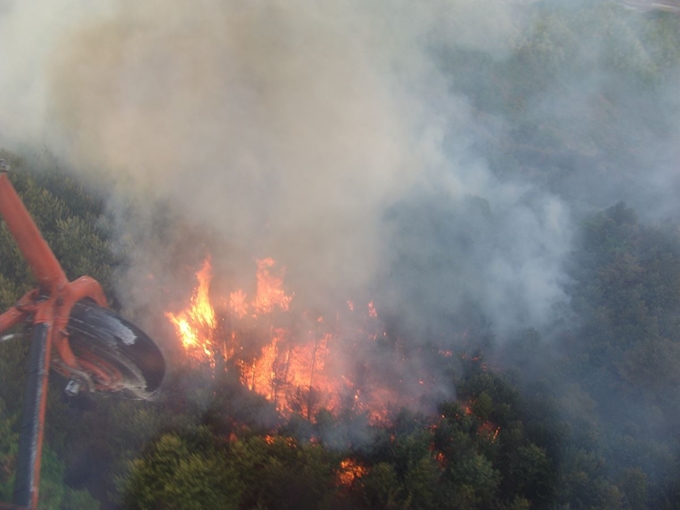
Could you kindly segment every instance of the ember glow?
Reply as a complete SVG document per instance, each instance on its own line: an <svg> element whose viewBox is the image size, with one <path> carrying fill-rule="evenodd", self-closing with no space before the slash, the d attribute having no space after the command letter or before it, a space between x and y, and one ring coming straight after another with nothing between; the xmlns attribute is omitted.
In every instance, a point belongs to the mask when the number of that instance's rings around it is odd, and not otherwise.
<svg viewBox="0 0 680 510"><path fill-rule="evenodd" d="M370 472L368 468L359 464L355 460L347 458L341 461L340 464L340 468L338 471L338 483L345 486L351 486L355 480L364 476Z"/></svg>
<svg viewBox="0 0 680 510"><path fill-rule="evenodd" d="M272 258L256 260L254 292L250 293L243 289L232 290L227 296L210 296L211 266L208 259L196 275L197 284L188 307L177 313L165 313L172 323L190 361L209 365L213 369L238 370L241 382L246 388L263 396L274 404L284 414L298 413L311 420L320 409L335 411L346 407L366 414L373 423L383 419L390 404L404 405L407 393L402 394L392 386L377 381L362 355L375 347L377 340L386 336L373 301L361 303L351 300L330 318L305 310L295 309L294 292L288 292L284 285L285 268L279 267ZM421 374L419 386L426 385Z"/></svg>

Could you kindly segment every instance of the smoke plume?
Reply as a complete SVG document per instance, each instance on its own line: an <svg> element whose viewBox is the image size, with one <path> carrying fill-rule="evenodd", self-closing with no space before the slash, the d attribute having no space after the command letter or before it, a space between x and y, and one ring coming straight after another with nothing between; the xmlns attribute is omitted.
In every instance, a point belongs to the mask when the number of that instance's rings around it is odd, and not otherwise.
<svg viewBox="0 0 680 510"><path fill-rule="evenodd" d="M374 300L381 316L394 321L402 338L415 345L434 341L447 350L457 341L456 322L474 309L493 336L502 340L516 329L548 327L567 306L565 260L571 251L574 219L593 209L626 199L654 219L676 216L678 122L677 79L659 84L655 102L615 78L624 61L643 82L656 71L653 58L637 45L635 14L603 16L610 24L602 27L561 1L530 2L454 0L347 2L292 0L233 2L220 0L166 1L0 0L0 146L18 153L42 146L106 195L112 232L129 265L117 281L122 304L153 332L164 319L163 311L189 298L195 271L207 253L212 254L216 288L253 287L254 259L272 257L287 268L286 280L299 306L327 312L347 299ZM400 372L376 361L394 379L419 370L428 363L414 354ZM580 40L556 18L540 14L546 8L568 11L573 26L582 27ZM529 74L520 91L504 90L502 79L520 68ZM623 118L613 119L602 92L627 106ZM539 56L535 69L521 59ZM615 130L601 132L602 119ZM600 9L619 8L603 1Z"/></svg>
<svg viewBox="0 0 680 510"><path fill-rule="evenodd" d="M568 210L560 200L526 182L502 182L489 171L484 154L474 148L481 130L495 130L494 122L479 122L465 95L451 93L450 80L436 62L435 49L456 48L485 53L495 60L506 58L522 29L523 6L499 0L490 3L429 1L416 6L408 2L221 2L86 2L71 0L60 2L2 2L0 9L2 49L0 136L8 148L42 144L77 171L110 190L110 202L122 240L133 240L131 276L121 287L141 301L145 293L133 290L140 275L166 273L172 266L167 259L187 244L183 235L170 233L160 240L154 218L159 201L170 205L179 231L204 229L225 253L218 266L269 254L284 263L299 298L322 303L329 295L345 296L376 287L376 275L388 276L400 259L412 266L428 266L427 274L400 274L395 306L406 306L413 295L433 310L451 310L470 299L482 305L498 329L546 320L551 305L562 300L560 268L569 240ZM477 238L465 249L455 239L440 239L430 223L409 233L409 215L422 222L418 209L429 202L433 192L440 207L450 212L460 234ZM430 261L440 251L446 262L433 274ZM484 211L468 207L471 197L488 206Z"/></svg>

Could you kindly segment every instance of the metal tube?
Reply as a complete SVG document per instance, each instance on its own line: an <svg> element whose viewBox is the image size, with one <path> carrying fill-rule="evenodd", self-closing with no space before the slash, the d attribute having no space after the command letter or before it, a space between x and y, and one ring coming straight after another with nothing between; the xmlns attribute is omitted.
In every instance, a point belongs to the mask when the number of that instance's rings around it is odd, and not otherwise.
<svg viewBox="0 0 680 510"><path fill-rule="evenodd" d="M15 504L33 509L37 507L39 490L41 458L44 428L48 378L49 372L51 343L49 337L52 326L48 323L40 323L33 326L29 367L19 440L16 477L14 491L14 500Z"/></svg>
<svg viewBox="0 0 680 510"><path fill-rule="evenodd" d="M4 219L21 252L26 259L44 294L51 294L53 290L68 283L66 276L59 263L38 229L14 188L9 180L6 172L0 172L0 214Z"/></svg>
<svg viewBox="0 0 680 510"><path fill-rule="evenodd" d="M0 334L1 334L10 329L16 325L22 322L26 318L26 314L19 310L15 307L9 308L9 310L2 314L0 314Z"/></svg>

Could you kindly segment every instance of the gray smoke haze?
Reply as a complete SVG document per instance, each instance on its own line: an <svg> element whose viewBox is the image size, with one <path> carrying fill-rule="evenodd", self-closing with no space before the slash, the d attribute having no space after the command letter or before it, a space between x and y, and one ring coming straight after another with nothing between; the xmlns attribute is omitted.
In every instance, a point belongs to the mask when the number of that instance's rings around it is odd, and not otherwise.
<svg viewBox="0 0 680 510"><path fill-rule="evenodd" d="M129 219L119 226L122 239L133 240L131 277L120 286L138 300L151 299L133 288L141 275L172 272L169 257L187 243L178 233L159 246L150 203L167 202L186 229L203 229L234 258L272 255L285 264L298 298L321 303L329 293L340 297L367 291L377 274L389 272L395 247L418 260L441 248L442 238L400 239L400 232L384 216L396 204L433 191L459 211L456 221L483 240L466 252L451 245L453 266L440 268L434 283L430 276L408 282L432 308L454 309L467 298L481 304L498 329L545 321L553 304L562 300L560 261L570 246L568 210L559 199L524 182L502 182L490 172L483 155L474 148L480 130L495 129L476 119L465 95L451 93L449 78L438 67L432 48L458 48L485 53L495 60L505 59L522 31L523 8L510 2L430 1L414 5L408 2L187 2L69 2L2 2L0 14L1 71L0 134L3 145L16 150L23 145L44 145L77 171L110 188L115 217ZM491 205L484 218L463 205L471 196ZM252 272L251 268L240 267L230 273ZM222 257L216 264L230 266Z"/></svg>
<svg viewBox="0 0 680 510"><path fill-rule="evenodd" d="M288 288L301 308L313 307L325 314L347 299L374 300L382 317L394 320L410 343L436 341L445 348L454 346L457 319L477 309L493 334L501 340L519 328L544 328L567 308L565 260L571 251L575 219L585 212L625 199L654 220L677 215L679 136L677 79L658 85L656 102L617 81L616 72L628 64L642 81L655 72L654 59L639 45L637 17L606 1L599 4L606 14L593 21L579 3L454 0L347 2L293 0L241 2L220 1L0 1L0 146L19 153L41 146L106 194L117 244L131 265L117 280L122 303L153 334L165 320L161 312L186 302L202 259L211 252L217 289L253 288L254 259L271 256L285 266ZM378 358L375 365L395 379L427 370L427 361L414 355L398 370ZM504 90L503 79L521 69L528 74L521 91ZM620 119L602 98L604 92L627 108ZM541 13L541 8L563 9L569 14L558 18ZM524 54L539 55L535 68L527 67ZM423 392L415 378L413 393Z"/></svg>
<svg viewBox="0 0 680 510"><path fill-rule="evenodd" d="M272 257L286 268L286 292L295 294L293 307L313 310L297 322L300 331L319 332L315 314L347 319L333 334L342 348L334 363L343 376L359 364L366 386L375 382L422 410L452 395L450 368L467 345L468 326L478 344L498 342L501 348L485 350L491 363L518 368L528 380L548 373L559 409L585 438L600 415L603 427L629 434L626 423L606 425L614 411L652 429L675 424L659 407L620 396L606 374L581 382L581 368L570 375L554 370L563 345L581 341L569 298L574 287L567 268L578 249L579 225L589 214L625 200L647 223L680 220L680 55L670 54L652 18L608 0L343 0L145 0L0 0L0 148L24 155L43 148L105 195L115 244L128 263L115 282L124 311L161 342L176 343L164 312L186 306L202 261L211 253L217 296L242 287L253 297L256 258ZM199 406L209 407L216 396L202 378L189 393ZM371 441L364 423L339 427L338 438L323 438L341 445L349 433ZM381 323L367 321L365 304L374 299ZM348 298L364 308L360 319L346 311ZM258 419L267 426L277 420L269 408ZM521 358L538 359L535 366L516 361ZM612 451L630 452L617 442Z"/></svg>

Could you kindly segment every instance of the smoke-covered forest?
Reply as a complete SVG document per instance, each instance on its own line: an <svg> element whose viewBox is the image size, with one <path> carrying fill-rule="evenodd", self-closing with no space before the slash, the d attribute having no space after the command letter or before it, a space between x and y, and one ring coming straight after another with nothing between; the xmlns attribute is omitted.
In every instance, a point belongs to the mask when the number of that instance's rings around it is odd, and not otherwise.
<svg viewBox="0 0 680 510"><path fill-rule="evenodd" d="M0 156L12 163L11 180L70 279L86 274L100 281L114 310L143 327L160 345L168 364L165 381L153 399L136 401L114 393L64 395L65 378L51 374L39 506L46 509L587 509L680 509L680 4L594 0L370 2L199 2L105 2L0 0ZM25 326L0 344L0 501L11 501L29 343ZM321 368L301 385L291 383L292 361L272 361L268 393L257 386L255 371L269 341L291 357L311 323L315 329L314 356L328 341L327 370L340 374L342 394L329 396ZM207 259L212 263L210 297L218 318L206 348L192 351L172 322L191 302L198 272ZM262 327L252 310L239 315L233 299L255 293L255 264L275 258L285 305ZM0 310L5 310L36 284L5 224L0 224ZM369 304L361 319L353 308Z"/></svg>

